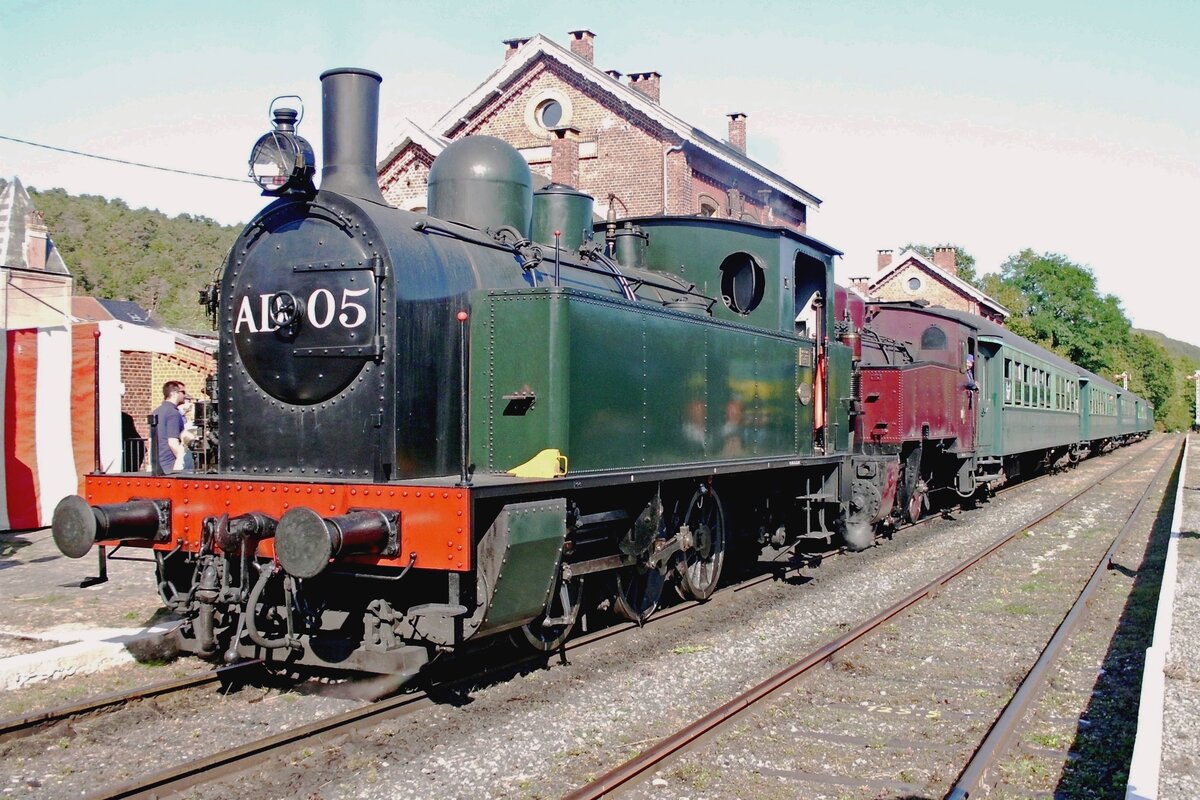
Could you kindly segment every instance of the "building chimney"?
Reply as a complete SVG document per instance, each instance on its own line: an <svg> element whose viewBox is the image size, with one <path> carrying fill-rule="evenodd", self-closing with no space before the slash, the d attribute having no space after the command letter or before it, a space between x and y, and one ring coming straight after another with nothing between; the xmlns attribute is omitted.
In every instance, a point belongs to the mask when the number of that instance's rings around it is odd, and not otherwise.
<svg viewBox="0 0 1200 800"><path fill-rule="evenodd" d="M563 126L552 130L553 138L551 144L551 182L577 188L579 184L579 130L573 127Z"/></svg>
<svg viewBox="0 0 1200 800"><path fill-rule="evenodd" d="M630 87L643 94L656 103L660 103L660 90L661 74L655 71L647 72L629 73Z"/></svg>
<svg viewBox="0 0 1200 800"><path fill-rule="evenodd" d="M851 277L850 280L854 289L864 296L869 296L870 277L861 276L859 277Z"/></svg>
<svg viewBox="0 0 1200 800"><path fill-rule="evenodd" d="M595 34L588 30L569 31L570 41L570 49L572 53L582 58L590 64L594 62L594 44Z"/></svg>
<svg viewBox="0 0 1200 800"><path fill-rule="evenodd" d="M47 227L41 212L35 210L27 213L26 218L25 253L26 268L32 269L45 270L47 265L47 260L50 244Z"/></svg>
<svg viewBox="0 0 1200 800"><path fill-rule="evenodd" d="M882 249L877 251L877 268L880 272L891 266L893 255L893 251L889 249Z"/></svg>
<svg viewBox="0 0 1200 800"><path fill-rule="evenodd" d="M520 47L530 40L531 37L524 37L520 38L515 38L502 41L505 46L505 52L504 57L506 61L514 55Z"/></svg>
<svg viewBox="0 0 1200 800"><path fill-rule="evenodd" d="M746 121L746 115L740 112L736 112L727 115L729 119L728 128L728 138L731 145L740 152L745 154L747 146Z"/></svg>
<svg viewBox="0 0 1200 800"><path fill-rule="evenodd" d="M622 74L619 70L611 69L604 72L613 79L620 82Z"/></svg>
<svg viewBox="0 0 1200 800"><path fill-rule="evenodd" d="M935 247L933 253L933 259L935 266L951 275L957 275L956 258L956 252L954 248L950 247Z"/></svg>

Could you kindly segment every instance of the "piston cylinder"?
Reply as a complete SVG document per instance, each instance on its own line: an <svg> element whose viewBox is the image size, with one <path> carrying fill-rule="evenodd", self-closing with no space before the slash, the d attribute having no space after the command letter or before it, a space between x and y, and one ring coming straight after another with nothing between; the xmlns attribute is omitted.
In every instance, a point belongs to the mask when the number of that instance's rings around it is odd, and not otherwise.
<svg viewBox="0 0 1200 800"><path fill-rule="evenodd" d="M272 538L275 534L277 522L273 517L260 512L251 512L226 520L223 525L214 518L214 539L224 553L235 553L241 550L245 543L252 552L260 540Z"/></svg>

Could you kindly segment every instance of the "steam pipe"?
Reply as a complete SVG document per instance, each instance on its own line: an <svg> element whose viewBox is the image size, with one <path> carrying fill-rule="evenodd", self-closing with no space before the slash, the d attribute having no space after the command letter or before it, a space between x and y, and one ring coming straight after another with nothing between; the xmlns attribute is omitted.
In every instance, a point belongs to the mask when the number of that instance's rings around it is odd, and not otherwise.
<svg viewBox="0 0 1200 800"><path fill-rule="evenodd" d="M323 163L320 188L383 205L387 205L377 183L376 158L377 154L380 74L362 68L337 68L322 73L323 145Z"/></svg>

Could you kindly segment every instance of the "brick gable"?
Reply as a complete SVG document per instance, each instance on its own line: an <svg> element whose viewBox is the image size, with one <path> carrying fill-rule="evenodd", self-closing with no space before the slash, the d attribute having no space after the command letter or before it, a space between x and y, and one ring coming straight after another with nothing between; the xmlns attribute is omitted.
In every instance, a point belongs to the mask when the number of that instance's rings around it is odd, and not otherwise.
<svg viewBox="0 0 1200 800"><path fill-rule="evenodd" d="M521 67L503 67L439 122L435 137L420 131L386 158L380 171L380 185L388 202L405 209L425 204L429 166L446 141L476 134L496 136L520 150L535 173L573 185L597 198L597 214L606 212L610 194L615 195L618 215L699 214L702 200L716 207L717 215L806 230L806 203L819 201L726 146L665 113L655 98L652 104L613 74L599 73L586 58L585 63L540 37L509 41L505 65L522 60L513 56L526 53ZM552 134L536 123L536 110L545 100L559 101L564 112L560 125L576 129L579 148L577 169L563 164L560 147L557 173L552 167Z"/></svg>

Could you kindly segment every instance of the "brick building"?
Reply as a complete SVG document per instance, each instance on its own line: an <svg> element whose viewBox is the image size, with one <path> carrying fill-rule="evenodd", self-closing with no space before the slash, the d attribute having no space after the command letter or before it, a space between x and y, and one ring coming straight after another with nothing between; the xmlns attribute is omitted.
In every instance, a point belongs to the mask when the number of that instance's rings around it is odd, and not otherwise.
<svg viewBox="0 0 1200 800"><path fill-rule="evenodd" d="M956 253L952 247L934 248L932 261L913 250L906 250L893 260L893 250L879 250L877 257L877 272L874 276L851 279L859 291L875 299L893 301L925 300L932 305L969 312L1001 324L1012 313L992 298L957 276Z"/></svg>
<svg viewBox="0 0 1200 800"><path fill-rule="evenodd" d="M460 101L427 131L407 121L378 167L380 185L386 199L397 207L424 211L428 173L433 160L450 141L482 133L506 140L521 152L537 176L582 189L595 197L597 214L604 216L612 198L619 216L672 214L732 217L805 231L810 210L819 207L821 200L746 156L747 115L730 113L727 142L714 138L666 111L661 102L662 75L657 72L634 72L625 78L616 70L603 71L594 65L595 35L588 30L571 31L566 49L541 35L505 41L504 62L472 93Z"/></svg>
<svg viewBox="0 0 1200 800"><path fill-rule="evenodd" d="M130 444L136 440L149 441L148 415L162 402L161 386L170 379L183 382L191 395L205 400L205 380L216 371L216 343L154 326L147 311L131 301L105 300L89 297L74 297L71 309L76 319L100 324L101 352L98 379L101 408L101 463L105 472L148 467L138 456L142 453Z"/></svg>

